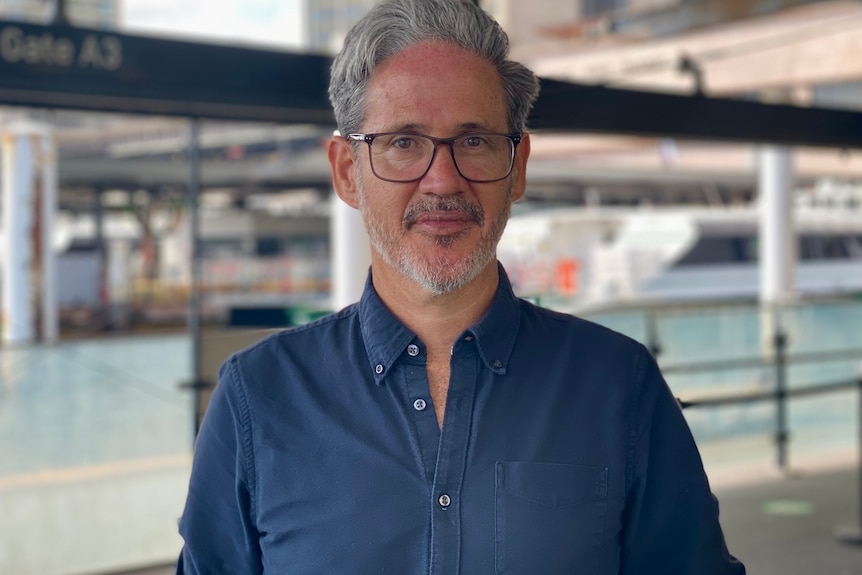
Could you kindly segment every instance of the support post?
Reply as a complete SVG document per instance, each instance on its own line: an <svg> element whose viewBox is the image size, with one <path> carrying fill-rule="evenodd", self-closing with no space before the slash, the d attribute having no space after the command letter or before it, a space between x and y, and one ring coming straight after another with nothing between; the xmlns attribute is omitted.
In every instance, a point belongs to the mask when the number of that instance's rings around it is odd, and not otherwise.
<svg viewBox="0 0 862 575"><path fill-rule="evenodd" d="M762 303L775 304L790 301L795 295L796 240L793 223L793 173L791 152L788 148L766 147L760 151L759 192L760 226L760 299Z"/></svg>
<svg viewBox="0 0 862 575"><path fill-rule="evenodd" d="M52 135L48 133L41 136L39 160L41 183L40 243L41 253L41 338L43 343L51 345L59 341L59 310L57 284L57 264L53 241L56 214L58 199L58 182L56 150Z"/></svg>
<svg viewBox="0 0 862 575"><path fill-rule="evenodd" d="M761 328L761 341L764 355L771 358L775 366L776 402L776 428L775 435L778 470L786 473L788 464L787 447L789 436L787 425L786 353L787 339L781 327L780 316L782 306L792 301L795 295L795 281L796 239L793 229L793 181L792 153L789 148L766 146L760 150L759 187L760 232L759 237Z"/></svg>
<svg viewBox="0 0 862 575"><path fill-rule="evenodd" d="M201 426L203 414L203 394L205 385L202 379L201 334L201 310L200 273L201 261L199 236L200 232L199 205L200 172L199 119L193 118L189 122L188 162L189 168L187 192L190 227L190 260L191 270L188 320L191 339L192 359L192 381L190 385L193 395L193 411L194 437L196 438Z"/></svg>
<svg viewBox="0 0 862 575"><path fill-rule="evenodd" d="M787 393L786 370L786 350L787 338L780 325L776 322L774 338L776 395L776 430L775 435L777 459L776 463L779 471L786 472L788 468L788 457L787 450L789 435L787 420Z"/></svg>
<svg viewBox="0 0 862 575"><path fill-rule="evenodd" d="M646 311L646 329L647 347L652 355L657 360L662 351L661 343L658 336L656 311Z"/></svg>
<svg viewBox="0 0 862 575"><path fill-rule="evenodd" d="M2 135L2 253L2 309L0 315L3 342L12 345L31 344L40 332L44 342L53 343L58 339L58 315L56 289L56 260L53 248L53 226L57 200L57 179L56 156L50 127L32 122L20 121L4 127Z"/></svg>
<svg viewBox="0 0 862 575"><path fill-rule="evenodd" d="M69 26L70 22L68 18L67 4L66 0L55 0L55 12L52 24L56 26Z"/></svg>
<svg viewBox="0 0 862 575"><path fill-rule="evenodd" d="M370 244L360 212L344 203L333 192L332 205L332 212L330 232L332 255L332 288L331 309L336 311L360 299L371 260Z"/></svg>
<svg viewBox="0 0 862 575"><path fill-rule="evenodd" d="M34 338L31 270L33 261L32 237L34 196L31 181L33 159L30 139L14 126L4 133L2 139L2 178L3 198L2 204L3 230L2 311L3 343L13 345L32 343Z"/></svg>
<svg viewBox="0 0 862 575"><path fill-rule="evenodd" d="M836 538L840 541L844 543L856 545L862 545L862 373L860 373L858 381L858 398L859 404L857 417L858 451L857 492L857 516L855 525L843 526L839 526L836 530Z"/></svg>
<svg viewBox="0 0 862 575"><path fill-rule="evenodd" d="M93 204L93 215L95 222L95 240L98 257L98 288L99 314L102 322L106 325L110 325L108 278L108 267L107 248L104 227L104 219L103 190L99 188L95 188L93 192L94 203Z"/></svg>

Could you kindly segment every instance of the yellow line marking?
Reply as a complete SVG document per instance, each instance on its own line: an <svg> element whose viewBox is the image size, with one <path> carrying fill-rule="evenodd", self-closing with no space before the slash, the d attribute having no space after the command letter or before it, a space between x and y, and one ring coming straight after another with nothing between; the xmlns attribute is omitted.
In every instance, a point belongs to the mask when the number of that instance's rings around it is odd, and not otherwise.
<svg viewBox="0 0 862 575"><path fill-rule="evenodd" d="M130 475L138 473L170 469L184 468L191 466L192 456L189 452L162 456L109 462L87 466L49 469L35 472L5 476L0 476L0 491L26 487L48 486L60 484L88 481Z"/></svg>

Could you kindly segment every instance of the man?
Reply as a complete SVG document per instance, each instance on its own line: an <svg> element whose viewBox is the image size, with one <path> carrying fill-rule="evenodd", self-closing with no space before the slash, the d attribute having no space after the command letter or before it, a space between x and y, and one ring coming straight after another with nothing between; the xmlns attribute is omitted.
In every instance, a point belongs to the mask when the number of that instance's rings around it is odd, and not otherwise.
<svg viewBox="0 0 862 575"><path fill-rule="evenodd" d="M494 252L513 202L523 196L530 141L524 122L538 91L535 75L507 59L507 37L489 17L469 2L458 0L388 0L376 6L350 33L333 65L330 92L340 132L328 147L338 197L362 212L372 244L372 269L360 302L313 324L277 334L226 361L198 439L187 505L180 525L185 544L179 571L189 573L336 575L626 574L720 575L744 573L744 567L728 554L698 452L679 409L646 349L632 340L585 321L535 307L516 298Z"/></svg>

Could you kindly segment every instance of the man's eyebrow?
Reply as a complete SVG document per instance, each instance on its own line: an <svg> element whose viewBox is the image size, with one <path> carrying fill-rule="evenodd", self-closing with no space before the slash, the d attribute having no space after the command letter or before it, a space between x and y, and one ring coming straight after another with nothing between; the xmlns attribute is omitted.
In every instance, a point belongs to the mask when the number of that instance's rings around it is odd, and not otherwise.
<svg viewBox="0 0 862 575"><path fill-rule="evenodd" d="M380 132L393 132L397 133L401 132L418 133L427 133L427 126L416 123L406 123L382 130ZM457 126L458 130L465 132L489 132L493 131L487 125L477 122L465 122Z"/></svg>

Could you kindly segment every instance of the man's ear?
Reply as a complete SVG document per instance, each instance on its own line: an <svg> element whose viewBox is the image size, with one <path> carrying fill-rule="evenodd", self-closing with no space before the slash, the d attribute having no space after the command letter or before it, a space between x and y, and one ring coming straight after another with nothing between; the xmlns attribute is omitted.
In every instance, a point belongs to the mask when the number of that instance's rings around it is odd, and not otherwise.
<svg viewBox="0 0 862 575"><path fill-rule="evenodd" d="M512 202L516 202L522 198L526 190L526 171L527 163L530 153L530 137L528 133L524 133L516 151L513 168L513 173Z"/></svg>
<svg viewBox="0 0 862 575"><path fill-rule="evenodd" d="M351 207L358 209L358 201L356 179L356 159L353 148L349 141L340 136L333 136L328 145L328 158L331 166L333 187L339 198Z"/></svg>

